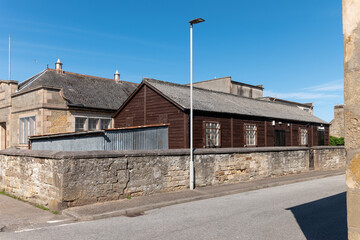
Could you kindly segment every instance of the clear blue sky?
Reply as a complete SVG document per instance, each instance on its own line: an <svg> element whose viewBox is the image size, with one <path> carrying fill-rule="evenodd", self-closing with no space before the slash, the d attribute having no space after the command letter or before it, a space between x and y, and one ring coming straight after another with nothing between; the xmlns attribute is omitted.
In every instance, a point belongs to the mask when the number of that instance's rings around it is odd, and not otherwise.
<svg viewBox="0 0 360 240"><path fill-rule="evenodd" d="M206 80L216 77L232 76L233 80L251 84L263 84L265 89L264 96L268 95L300 102L314 102L316 115L327 121L333 119L333 105L343 104L343 57L341 0L285 0L189 1L185 0L171 1L77 1L10 1L0 0L0 79L8 79L8 34L12 34L12 79L21 82L46 68L47 63L52 69L58 57L62 60L64 70L85 74L112 78L117 68L123 80L141 82L143 76L179 83L189 83L189 20L199 17L205 18L206 22L194 26L194 81Z"/></svg>

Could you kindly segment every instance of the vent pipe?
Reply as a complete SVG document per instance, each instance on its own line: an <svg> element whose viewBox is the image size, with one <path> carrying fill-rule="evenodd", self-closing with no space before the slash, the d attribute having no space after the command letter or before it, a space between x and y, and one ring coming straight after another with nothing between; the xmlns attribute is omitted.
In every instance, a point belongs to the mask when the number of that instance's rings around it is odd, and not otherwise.
<svg viewBox="0 0 360 240"><path fill-rule="evenodd" d="M61 73L62 73L62 65L63 65L60 60L59 58L55 64L55 68L56 72Z"/></svg>
<svg viewBox="0 0 360 240"><path fill-rule="evenodd" d="M116 82L120 81L120 74L117 69L116 72L114 75L114 79Z"/></svg>

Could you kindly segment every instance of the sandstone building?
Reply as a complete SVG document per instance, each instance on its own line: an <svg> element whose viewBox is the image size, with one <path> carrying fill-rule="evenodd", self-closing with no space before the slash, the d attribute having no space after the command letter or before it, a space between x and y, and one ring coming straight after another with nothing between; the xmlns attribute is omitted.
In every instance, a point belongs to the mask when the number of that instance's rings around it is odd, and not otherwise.
<svg viewBox="0 0 360 240"><path fill-rule="evenodd" d="M345 137L344 114L344 105L337 105L335 106L334 107L334 118L330 123L330 136L333 136L338 138L343 137Z"/></svg>
<svg viewBox="0 0 360 240"><path fill-rule="evenodd" d="M28 144L28 136L89 130L103 129L112 127L112 121L111 117L127 98L136 88L138 84L122 81L120 79L120 75L117 71L114 79L110 79L85 75L63 71L62 64L59 59L54 70L48 68L19 84L15 81L0 80L0 150L11 147L27 148Z"/></svg>
<svg viewBox="0 0 360 240"><path fill-rule="evenodd" d="M360 0L342 0L343 26L344 66L344 111L345 133L345 142L347 166L346 171L347 201L347 213L348 235L348 240L356 240L360 239L360 153L360 129L359 125L360 119L360 61Z"/></svg>

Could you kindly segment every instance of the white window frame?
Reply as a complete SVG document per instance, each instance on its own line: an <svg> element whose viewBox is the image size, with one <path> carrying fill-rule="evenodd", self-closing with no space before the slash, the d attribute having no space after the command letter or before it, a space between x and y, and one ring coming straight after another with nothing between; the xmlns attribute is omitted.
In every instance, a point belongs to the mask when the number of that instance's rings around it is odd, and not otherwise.
<svg viewBox="0 0 360 240"><path fill-rule="evenodd" d="M109 121L108 126L108 127L104 129L110 129L112 125L112 118L107 118L99 117L93 116L95 117L83 116L77 115L79 116L74 116L75 120L75 127L74 125L75 131L74 129L75 133L77 131L76 126L76 119L80 118L81 119L85 119L84 125L84 129L81 131L92 131L103 130L101 124L103 120L105 120ZM95 119L97 120L97 124L96 129L93 129L89 130L89 120L91 119Z"/></svg>
<svg viewBox="0 0 360 240"><path fill-rule="evenodd" d="M19 144L27 144L28 142L28 137L31 136L36 135L36 116L30 116L26 117L23 117L19 118ZM33 126L31 126L31 119L33 122Z"/></svg>
<svg viewBox="0 0 360 240"><path fill-rule="evenodd" d="M308 143L308 133L307 129L304 128L300 128L300 145L307 145Z"/></svg>
<svg viewBox="0 0 360 240"><path fill-rule="evenodd" d="M257 146L257 128L256 124L245 124L245 140L246 146Z"/></svg>
<svg viewBox="0 0 360 240"><path fill-rule="evenodd" d="M219 122L215 122L208 121L204 122L205 138L205 146L206 148L219 147L221 146L221 126Z"/></svg>

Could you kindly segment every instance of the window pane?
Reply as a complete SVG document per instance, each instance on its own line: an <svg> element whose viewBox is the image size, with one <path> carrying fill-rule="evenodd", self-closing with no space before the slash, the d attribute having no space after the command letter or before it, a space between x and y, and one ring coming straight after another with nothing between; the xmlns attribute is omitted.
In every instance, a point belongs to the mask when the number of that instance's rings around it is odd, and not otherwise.
<svg viewBox="0 0 360 240"><path fill-rule="evenodd" d="M256 136L257 130L256 125L245 125L245 129L246 129L245 133L246 135L245 137L246 141L246 145L251 146L256 146Z"/></svg>
<svg viewBox="0 0 360 240"><path fill-rule="evenodd" d="M206 147L216 147L220 146L220 124L218 123L206 122L205 125L206 129L205 130L205 143Z"/></svg>
<svg viewBox="0 0 360 240"><path fill-rule="evenodd" d="M28 141L28 137L31 136L36 135L36 117L34 116L30 116L32 117L28 117L20 118L19 123L19 143L22 144L26 144Z"/></svg>
<svg viewBox="0 0 360 240"><path fill-rule="evenodd" d="M20 119L19 128L19 143L23 143L24 142L23 138L24 140L24 119Z"/></svg>
<svg viewBox="0 0 360 240"><path fill-rule="evenodd" d="M29 136L31 136L35 135L35 117L30 117L29 120Z"/></svg>
<svg viewBox="0 0 360 240"><path fill-rule="evenodd" d="M96 130L97 128L98 123L99 119L91 118L89 118L88 121L88 130Z"/></svg>
<svg viewBox="0 0 360 240"><path fill-rule="evenodd" d="M100 122L100 129L106 129L110 128L110 124L111 120L109 119L101 119Z"/></svg>
<svg viewBox="0 0 360 240"><path fill-rule="evenodd" d="M86 130L85 129L85 126L86 118L77 118L79 117L75 118L75 132L82 131Z"/></svg>
<svg viewBox="0 0 360 240"><path fill-rule="evenodd" d="M307 129L300 129L300 144L303 145L307 145Z"/></svg>

